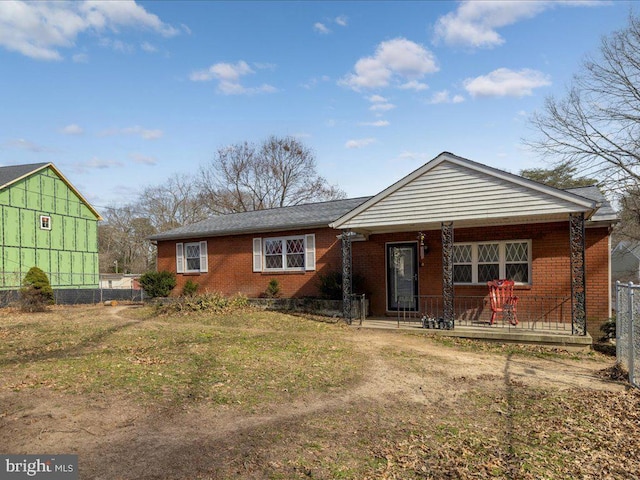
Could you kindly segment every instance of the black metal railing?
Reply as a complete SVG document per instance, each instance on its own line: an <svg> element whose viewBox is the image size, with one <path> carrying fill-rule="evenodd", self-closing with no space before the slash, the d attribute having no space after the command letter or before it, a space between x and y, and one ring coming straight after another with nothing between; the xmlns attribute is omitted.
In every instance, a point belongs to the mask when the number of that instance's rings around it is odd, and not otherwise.
<svg viewBox="0 0 640 480"><path fill-rule="evenodd" d="M549 296L535 296L521 296L518 301L516 313L518 324L514 325L498 311L494 323L490 323L492 312L488 296L454 296L454 326L489 326L536 330L546 330L571 331L571 297ZM437 322L444 317L443 296L422 296L404 296L398 297L398 305L397 318L398 324L405 323L413 323L421 325L426 321L433 321Z"/></svg>

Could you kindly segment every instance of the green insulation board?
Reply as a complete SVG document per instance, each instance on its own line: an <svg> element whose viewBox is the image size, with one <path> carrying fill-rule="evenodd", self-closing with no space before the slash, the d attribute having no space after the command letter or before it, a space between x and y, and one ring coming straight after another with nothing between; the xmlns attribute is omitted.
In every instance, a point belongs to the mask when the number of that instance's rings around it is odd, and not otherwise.
<svg viewBox="0 0 640 480"><path fill-rule="evenodd" d="M98 243L98 219L91 209L53 169L47 167L0 190L0 263L0 288L9 289L19 288L26 273L32 266L37 266L47 273L53 288L97 288L99 284ZM43 221L42 217L48 217L49 221Z"/></svg>

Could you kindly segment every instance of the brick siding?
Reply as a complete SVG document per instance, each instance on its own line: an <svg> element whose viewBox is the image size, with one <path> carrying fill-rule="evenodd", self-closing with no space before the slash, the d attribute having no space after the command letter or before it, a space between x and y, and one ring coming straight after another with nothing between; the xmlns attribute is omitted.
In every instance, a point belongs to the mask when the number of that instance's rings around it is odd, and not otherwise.
<svg viewBox="0 0 640 480"><path fill-rule="evenodd" d="M314 233L316 237L316 270L305 272L273 272L257 273L252 271L252 239L261 235L240 235L208 238L208 273L194 274L178 274L175 294L179 294L187 279L199 283L201 291L217 291L227 295L240 293L250 297L258 297L263 293L272 277L279 281L282 297L318 296L318 274L341 270L341 246L337 231L326 227L310 230L289 231L262 235L262 237L279 237ZM518 296L571 296L569 258L569 231L568 222L557 223L454 229L454 242L498 241L520 239L532 239L532 286L518 287ZM600 337L599 326L609 315L609 254L608 229L603 227L586 229L587 329L594 338ZM387 314L386 300L385 244L391 242L417 242L417 232L370 235L368 241L353 243L353 273L364 278L363 288L370 299L370 308L373 315ZM419 269L420 295L442 295L442 249L440 231L426 231L425 242L429 249ZM158 270L176 271L176 241L160 241L158 245ZM455 286L455 294L461 296L484 296L488 293L485 285L475 286ZM202 239L184 239L184 243Z"/></svg>

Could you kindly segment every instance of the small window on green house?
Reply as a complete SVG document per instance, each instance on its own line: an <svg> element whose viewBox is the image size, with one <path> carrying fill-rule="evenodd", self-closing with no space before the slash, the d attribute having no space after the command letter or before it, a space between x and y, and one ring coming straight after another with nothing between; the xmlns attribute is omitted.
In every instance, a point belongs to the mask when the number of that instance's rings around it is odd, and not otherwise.
<svg viewBox="0 0 640 480"><path fill-rule="evenodd" d="M40 228L44 230L51 230L51 217L42 215L41 217L40 215Z"/></svg>

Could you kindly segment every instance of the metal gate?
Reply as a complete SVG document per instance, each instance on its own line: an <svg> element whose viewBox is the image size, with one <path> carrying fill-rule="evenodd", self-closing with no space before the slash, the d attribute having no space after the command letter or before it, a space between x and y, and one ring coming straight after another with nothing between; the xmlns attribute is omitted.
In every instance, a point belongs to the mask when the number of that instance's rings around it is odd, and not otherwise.
<svg viewBox="0 0 640 480"><path fill-rule="evenodd" d="M636 387L640 387L640 285L635 285L631 282L624 284L618 281L616 284L616 352L617 362L629 372L629 382Z"/></svg>

